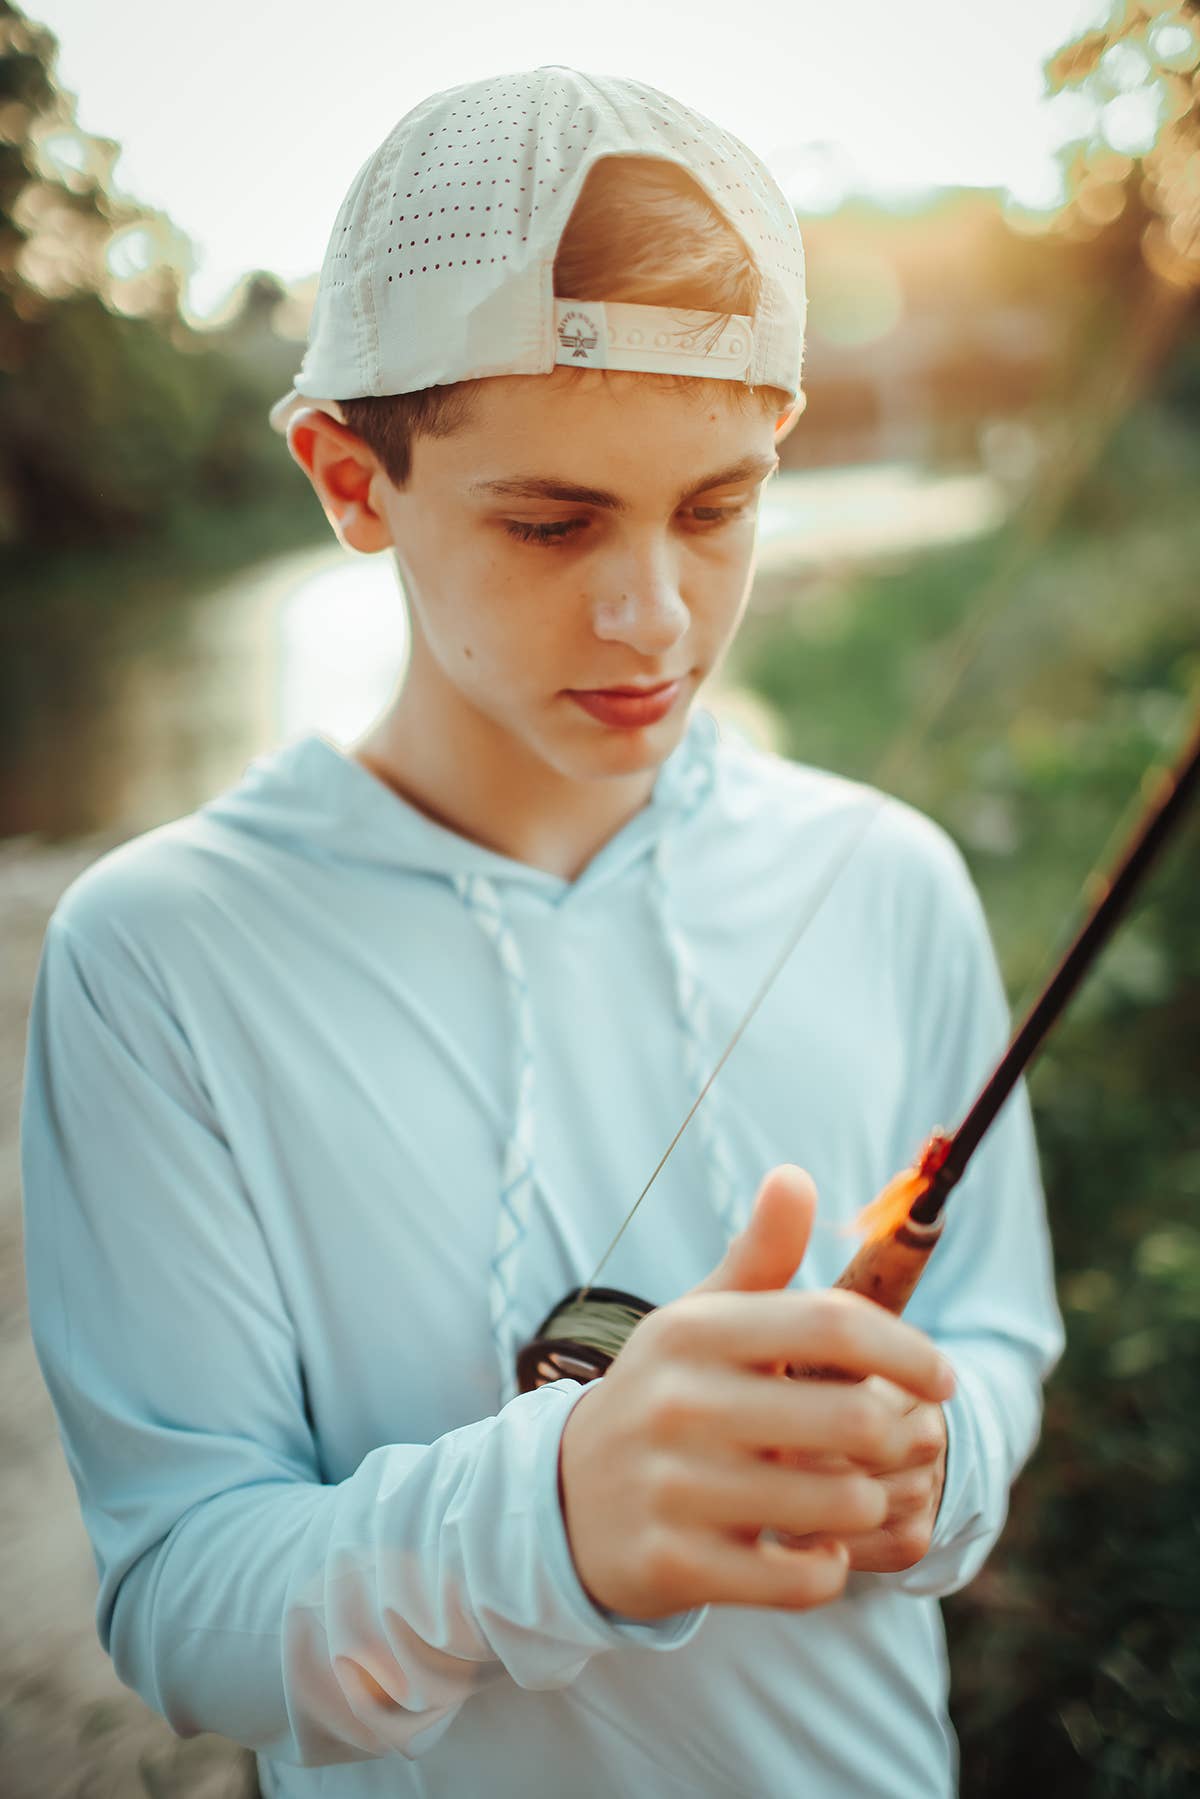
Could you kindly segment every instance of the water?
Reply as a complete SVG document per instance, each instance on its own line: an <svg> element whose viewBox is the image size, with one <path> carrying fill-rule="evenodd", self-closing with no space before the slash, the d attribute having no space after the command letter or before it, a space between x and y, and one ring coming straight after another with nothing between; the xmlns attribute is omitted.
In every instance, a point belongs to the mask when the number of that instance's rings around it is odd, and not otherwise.
<svg viewBox="0 0 1200 1799"><path fill-rule="evenodd" d="M767 484L760 507L757 566L765 573L787 568L810 569L831 561L844 562L919 550L976 536L1000 523L1008 504L1003 489L989 476L980 472L949 476L934 476L913 465L888 463L826 470L781 472Z"/></svg>

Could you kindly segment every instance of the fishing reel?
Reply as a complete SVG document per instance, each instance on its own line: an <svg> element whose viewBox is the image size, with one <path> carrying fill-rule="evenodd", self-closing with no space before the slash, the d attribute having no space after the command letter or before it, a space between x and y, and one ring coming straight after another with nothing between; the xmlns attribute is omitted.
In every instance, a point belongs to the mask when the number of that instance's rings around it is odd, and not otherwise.
<svg viewBox="0 0 1200 1799"><path fill-rule="evenodd" d="M533 1337L519 1349L516 1361L518 1392L529 1392L565 1377L584 1384L603 1375L641 1320L657 1308L648 1301L618 1289L604 1287L576 1288L571 1290L542 1321Z"/></svg>

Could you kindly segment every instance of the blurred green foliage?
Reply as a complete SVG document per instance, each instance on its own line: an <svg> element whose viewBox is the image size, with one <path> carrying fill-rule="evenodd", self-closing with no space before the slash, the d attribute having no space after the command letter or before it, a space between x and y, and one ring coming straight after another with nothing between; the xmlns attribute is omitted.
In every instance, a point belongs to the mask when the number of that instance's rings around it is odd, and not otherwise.
<svg viewBox="0 0 1200 1799"><path fill-rule="evenodd" d="M1171 847L1030 1076L1069 1345L1049 1388L1043 1440L1015 1490L1007 1532L980 1578L948 1603L955 1717L963 1749L963 1799L1001 1799L1023 1789L1067 1799L1184 1799L1200 1790L1200 835L1194 816ZM1081 918L1080 881L1126 834L1146 769L1175 755L1200 696L1200 336L1193 326L1154 397L1129 414L1033 554L1020 514L992 538L893 568L826 578L749 617L730 670L771 704L788 755L871 780L888 745L949 677L947 648L982 603L988 618L970 664L894 788L940 821L962 847L983 896L1015 1006L1022 1003Z"/></svg>
<svg viewBox="0 0 1200 1799"><path fill-rule="evenodd" d="M166 217L119 193L111 177L119 146L82 131L55 75L56 39L7 0L0 0L0 756L17 757L35 731L53 731L82 707L101 707L109 678L133 644L144 646L182 628L185 599L225 571L328 531L305 483L267 422L268 406L290 385L300 347L273 329L285 289L264 272L247 276L232 316L218 329L195 331L180 317L179 302L191 248ZM136 254L113 260L113 246L134 239Z"/></svg>

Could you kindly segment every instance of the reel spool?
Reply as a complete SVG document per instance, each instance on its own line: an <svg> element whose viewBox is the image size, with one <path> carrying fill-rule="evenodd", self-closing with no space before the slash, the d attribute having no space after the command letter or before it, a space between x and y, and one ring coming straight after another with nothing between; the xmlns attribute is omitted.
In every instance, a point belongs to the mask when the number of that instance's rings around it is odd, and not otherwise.
<svg viewBox="0 0 1200 1799"><path fill-rule="evenodd" d="M571 1290L549 1313L532 1337L517 1353L518 1392L528 1392L562 1378L570 1378L584 1384L604 1374L639 1322L657 1308L648 1301L618 1289L604 1287L576 1288Z"/></svg>

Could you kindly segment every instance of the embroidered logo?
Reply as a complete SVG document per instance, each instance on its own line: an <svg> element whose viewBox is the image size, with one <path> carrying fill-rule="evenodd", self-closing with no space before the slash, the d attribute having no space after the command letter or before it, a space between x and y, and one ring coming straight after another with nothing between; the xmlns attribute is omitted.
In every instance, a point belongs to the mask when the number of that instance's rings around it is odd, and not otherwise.
<svg viewBox="0 0 1200 1799"><path fill-rule="evenodd" d="M597 345L599 334L594 320L584 312L570 311L564 314L558 325L558 339L561 346L571 351L573 360L588 360Z"/></svg>

